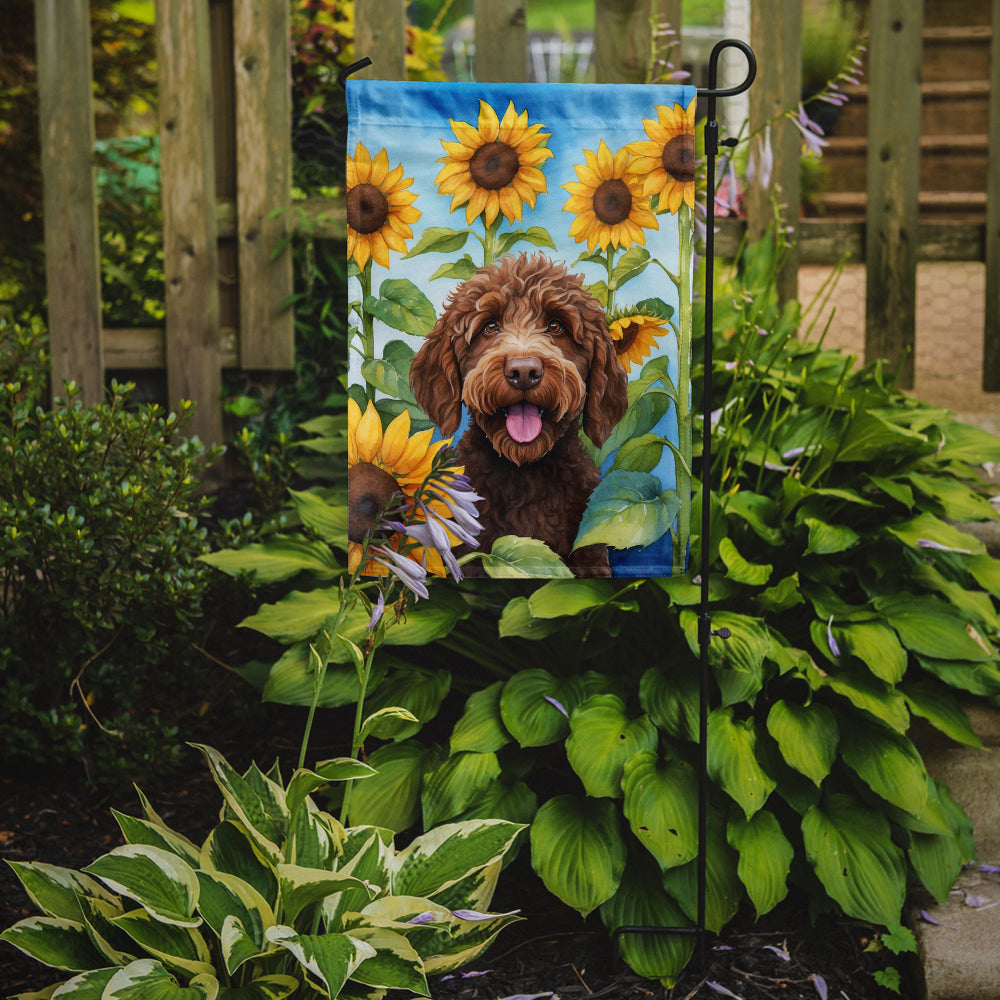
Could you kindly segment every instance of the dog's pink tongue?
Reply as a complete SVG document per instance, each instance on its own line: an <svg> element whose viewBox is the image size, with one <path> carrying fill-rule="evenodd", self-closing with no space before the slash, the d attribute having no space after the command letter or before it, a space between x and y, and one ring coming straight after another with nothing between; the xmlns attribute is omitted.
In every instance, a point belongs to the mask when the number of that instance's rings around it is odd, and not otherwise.
<svg viewBox="0 0 1000 1000"><path fill-rule="evenodd" d="M519 443L527 443L535 439L541 431L541 416L539 408L530 403L521 403L512 404L508 409L506 424L507 430L513 440Z"/></svg>

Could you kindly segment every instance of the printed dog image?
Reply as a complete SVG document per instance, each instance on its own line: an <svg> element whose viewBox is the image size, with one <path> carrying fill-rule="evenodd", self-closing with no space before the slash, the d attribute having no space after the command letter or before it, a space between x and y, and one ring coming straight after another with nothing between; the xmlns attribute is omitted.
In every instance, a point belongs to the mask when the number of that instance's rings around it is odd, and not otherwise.
<svg viewBox="0 0 1000 1000"><path fill-rule="evenodd" d="M571 551L586 504L601 476L579 438L579 426L599 448L623 415L627 406L626 375L607 330L603 308L582 286L582 278L541 254L508 256L480 270L450 293L440 318L413 359L409 380L416 399L445 436L452 436L460 426L463 402L470 412L470 424L458 444L458 459L476 490L485 498L479 505L481 523L480 550L488 552L497 537L513 534L544 540L578 576L611 576L606 547L598 544Z"/></svg>

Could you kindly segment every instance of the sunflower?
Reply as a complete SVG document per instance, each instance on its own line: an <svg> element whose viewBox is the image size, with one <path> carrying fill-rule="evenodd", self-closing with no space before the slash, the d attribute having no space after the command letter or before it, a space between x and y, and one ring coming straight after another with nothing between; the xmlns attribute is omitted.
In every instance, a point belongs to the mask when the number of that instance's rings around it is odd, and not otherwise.
<svg viewBox="0 0 1000 1000"><path fill-rule="evenodd" d="M451 126L458 142L441 141L447 155L439 159L444 165L435 179L440 195L452 195L451 212L464 204L468 226L482 213L487 226L492 225L501 211L509 222L521 219L523 203L535 208L536 195L548 191L540 166L554 154L544 146L551 133L544 133L540 124L529 125L527 109L518 116L512 100L501 120L489 104L481 100L477 127L451 119Z"/></svg>
<svg viewBox="0 0 1000 1000"><path fill-rule="evenodd" d="M363 144L358 143L353 159L348 155L346 167L347 197L348 254L363 269L370 258L383 267L389 268L389 249L405 254L407 248L404 240L414 237L410 225L418 220L422 213L412 205L418 195L406 190L413 182L413 178L405 178L402 164L390 171L386 149L381 150L373 160Z"/></svg>
<svg viewBox="0 0 1000 1000"><path fill-rule="evenodd" d="M668 332L662 319L648 314L639 313L625 315L611 321L609 325L609 332L614 344L618 358L627 373L631 371L631 363L641 364L643 359L649 356L657 338Z"/></svg>
<svg viewBox="0 0 1000 1000"><path fill-rule="evenodd" d="M695 100L693 97L686 109L675 103L672 107L656 106L658 119L643 119L643 125L649 140L632 143L630 149L634 157L632 169L643 178L643 194L647 196L659 195L659 208L675 214L683 201L692 209L694 205L696 156L694 129Z"/></svg>
<svg viewBox="0 0 1000 1000"><path fill-rule="evenodd" d="M435 457L450 444L449 440L432 441L433 429L410 435L410 415L405 409L391 421L383 432L381 418L370 400L363 415L355 399L348 400L349 527L348 568L353 573L361 563L364 537L379 521L385 508L397 494L405 516L420 523L426 520L425 508L429 508L439 519L451 517L451 512L447 504L421 495L421 489L433 474L462 473L461 468L435 469ZM426 563L427 571L440 576L446 575L442 556L435 548L418 546L407 552L409 558L419 563ZM385 575L389 569L370 558L363 572L370 575ZM386 544L395 549L403 539L401 533L386 540ZM449 534L449 545L459 543Z"/></svg>
<svg viewBox="0 0 1000 1000"><path fill-rule="evenodd" d="M609 244L615 248L646 244L643 228L658 229L658 223L649 206L649 198L643 195L641 179L631 170L627 146L613 155L602 138L596 154L585 149L586 165L574 165L579 180L562 185L571 195L562 209L577 214L568 233L578 242L587 241L588 248L592 253L599 244L603 252Z"/></svg>

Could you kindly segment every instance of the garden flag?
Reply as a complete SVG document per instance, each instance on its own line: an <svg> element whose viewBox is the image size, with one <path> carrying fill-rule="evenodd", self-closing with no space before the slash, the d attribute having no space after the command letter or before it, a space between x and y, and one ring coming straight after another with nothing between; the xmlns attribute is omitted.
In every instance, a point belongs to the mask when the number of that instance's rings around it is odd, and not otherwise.
<svg viewBox="0 0 1000 1000"><path fill-rule="evenodd" d="M553 575L551 551L577 576L668 576L686 572L691 512L690 356L695 145L693 87L548 84L410 83L348 80L347 210L350 324L350 451L352 504L363 501L362 468L412 496L420 477L446 453L471 484L482 529L476 551L493 554L491 567L507 562L524 575L539 552L540 575ZM471 550L459 530L447 537L455 553ZM359 536L353 539L355 564L362 558Z"/></svg>

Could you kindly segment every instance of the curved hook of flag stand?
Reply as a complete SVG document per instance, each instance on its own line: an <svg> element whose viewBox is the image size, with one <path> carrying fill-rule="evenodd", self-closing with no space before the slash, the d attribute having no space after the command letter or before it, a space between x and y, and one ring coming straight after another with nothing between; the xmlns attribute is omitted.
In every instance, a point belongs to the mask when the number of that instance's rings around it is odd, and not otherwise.
<svg viewBox="0 0 1000 1000"><path fill-rule="evenodd" d="M700 658L699 732L699 786L698 819L699 848L697 860L697 915L694 927L620 926L612 934L616 947L620 947L620 937L625 934L696 934L698 963L703 972L706 967L706 925L708 776L707 771L707 724L709 693L709 647L713 636L726 640L731 632L725 628L712 630L709 606L710 538L710 499L707 481L711 466L711 421L712 377L715 199L715 162L721 145L736 146L736 138L719 139L719 127L716 117L716 99L744 93L753 84L757 70L756 58L750 46L741 40L723 39L715 45L710 55L707 88L698 88L697 96L706 98L705 148L707 172L706 235L705 242L706 272L705 294L702 477L702 497L700 599L698 630ZM748 66L747 76L737 87L717 88L718 59L726 48L736 48L744 53Z"/></svg>
<svg viewBox="0 0 1000 1000"><path fill-rule="evenodd" d="M723 39L715 45L710 55L708 71L709 87L697 89L697 96L706 99L705 149L707 168L706 243L706 271L703 415L700 599L698 635L701 658L699 712L699 791L698 814L699 848L697 862L697 918L694 927L673 927L633 925L617 927L611 936L617 948L623 934L692 934L697 936L698 963L703 971L706 966L706 939L707 837L708 786L707 769L707 724L710 676L708 654L712 637L729 638L729 629L712 630L709 608L709 569L710 501L706 481L711 465L712 331L713 321L715 198L715 162L721 145L735 146L738 140L734 138L719 139L719 127L716 117L716 99L738 95L748 90L756 78L757 67L755 55L747 43L734 39ZM726 48L736 48L744 53L749 67L744 81L735 87L717 88L718 60ZM341 69L337 81L343 89L350 75L372 64L370 57L365 57Z"/></svg>

